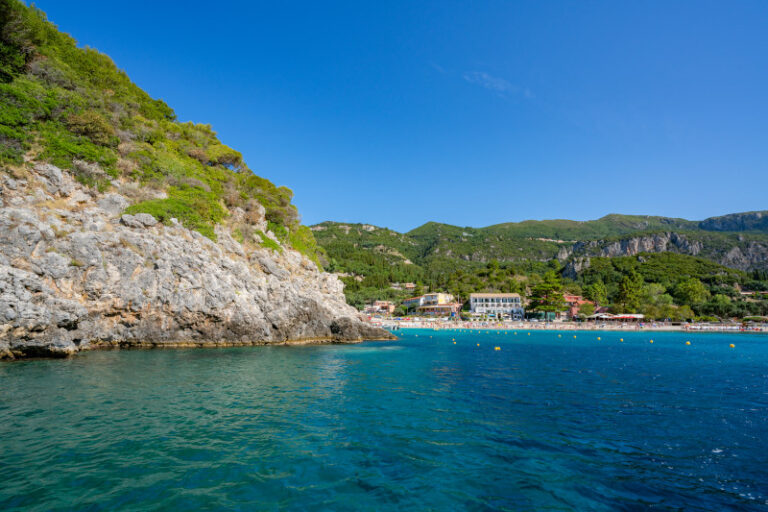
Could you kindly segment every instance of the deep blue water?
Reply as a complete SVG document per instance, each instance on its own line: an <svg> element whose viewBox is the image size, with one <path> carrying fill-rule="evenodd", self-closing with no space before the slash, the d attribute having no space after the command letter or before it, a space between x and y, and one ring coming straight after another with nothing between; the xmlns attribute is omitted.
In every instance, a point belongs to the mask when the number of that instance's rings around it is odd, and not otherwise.
<svg viewBox="0 0 768 512"><path fill-rule="evenodd" d="M92 352L67 360L41 360L0 364L0 509L5 510L587 510L768 510L768 335L565 332L559 339L556 332L462 333L400 330L401 341L355 345Z"/></svg>

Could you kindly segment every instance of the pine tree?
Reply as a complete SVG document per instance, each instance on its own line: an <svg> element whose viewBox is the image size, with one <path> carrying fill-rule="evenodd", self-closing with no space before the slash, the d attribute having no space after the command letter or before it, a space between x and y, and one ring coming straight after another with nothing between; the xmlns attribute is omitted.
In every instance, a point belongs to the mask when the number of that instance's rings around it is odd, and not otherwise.
<svg viewBox="0 0 768 512"><path fill-rule="evenodd" d="M621 305L624 311L632 313L636 312L639 307L643 284L643 278L636 271L632 270L628 275L625 275L619 285L618 301Z"/></svg>
<svg viewBox="0 0 768 512"><path fill-rule="evenodd" d="M552 312L556 313L566 309L565 303L562 291L562 284L555 271L548 271L544 276L542 282L533 288L531 296L530 308L536 311L547 313Z"/></svg>

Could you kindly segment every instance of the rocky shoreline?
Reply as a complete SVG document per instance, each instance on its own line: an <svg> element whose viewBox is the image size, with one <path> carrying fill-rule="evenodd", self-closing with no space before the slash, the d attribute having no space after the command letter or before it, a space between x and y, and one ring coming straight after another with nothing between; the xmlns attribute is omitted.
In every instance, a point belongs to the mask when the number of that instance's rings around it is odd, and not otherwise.
<svg viewBox="0 0 768 512"><path fill-rule="evenodd" d="M122 213L131 202L152 193L161 198L164 192L148 190L133 182L116 179L105 193L78 183L71 172L43 163L31 163L19 169L0 171L0 359L68 356L81 351L102 348L139 347L242 346L266 344L337 342L357 342L370 339L394 339L388 331L369 325L344 299L342 283L333 275L320 271L312 261L290 247L281 245L275 235L268 230L263 211L254 228L262 230L279 246L279 250L236 241L225 222L216 227L216 242L171 220L166 226L148 214L126 215ZM245 212L235 207L229 214L229 221L241 221Z"/></svg>

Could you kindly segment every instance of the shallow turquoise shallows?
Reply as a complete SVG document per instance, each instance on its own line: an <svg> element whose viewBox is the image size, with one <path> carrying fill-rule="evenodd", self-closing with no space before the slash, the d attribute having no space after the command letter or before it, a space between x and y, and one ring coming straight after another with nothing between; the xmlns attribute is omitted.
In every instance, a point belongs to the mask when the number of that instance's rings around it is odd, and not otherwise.
<svg viewBox="0 0 768 512"><path fill-rule="evenodd" d="M549 510L765 510L768 506L768 336L653 333L540 332L475 332L399 331L401 341L355 345L92 352L67 360L42 360L0 364L0 506L2 510Z"/></svg>

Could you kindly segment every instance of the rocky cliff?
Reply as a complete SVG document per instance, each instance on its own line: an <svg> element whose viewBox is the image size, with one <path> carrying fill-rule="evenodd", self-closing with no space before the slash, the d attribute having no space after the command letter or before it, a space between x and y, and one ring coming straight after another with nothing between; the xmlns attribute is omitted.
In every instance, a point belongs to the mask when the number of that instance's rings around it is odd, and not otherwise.
<svg viewBox="0 0 768 512"><path fill-rule="evenodd" d="M749 212L729 214L724 216L712 217L700 222L699 227L704 230L715 231L751 231L768 232L768 212L764 211L756 211L754 212Z"/></svg>
<svg viewBox="0 0 768 512"><path fill-rule="evenodd" d="M721 238L711 238L706 234L665 232L636 236L631 236L617 240L595 240L576 243L569 247L562 247L556 256L560 261L568 263L565 275L575 275L571 268L583 266L590 256L610 257L633 256L643 252L651 253L672 252L693 256L700 256L725 266L746 271L763 268L768 264L768 241L749 239L739 234L733 234L732 239L725 241Z"/></svg>
<svg viewBox="0 0 768 512"><path fill-rule="evenodd" d="M295 250L279 245L277 238L267 230L262 208L261 219L248 216L272 241L268 247L237 242L225 223L216 226L217 243L171 219L166 225L147 214L125 215L124 210L140 187L134 182L113 179L107 193L79 184L70 172L48 164L30 164L0 174L0 357L61 356L100 347L242 345L295 342L354 342L366 339L391 339L390 333L370 326L345 301L341 282ZM236 207L228 220L235 222L245 213Z"/></svg>

